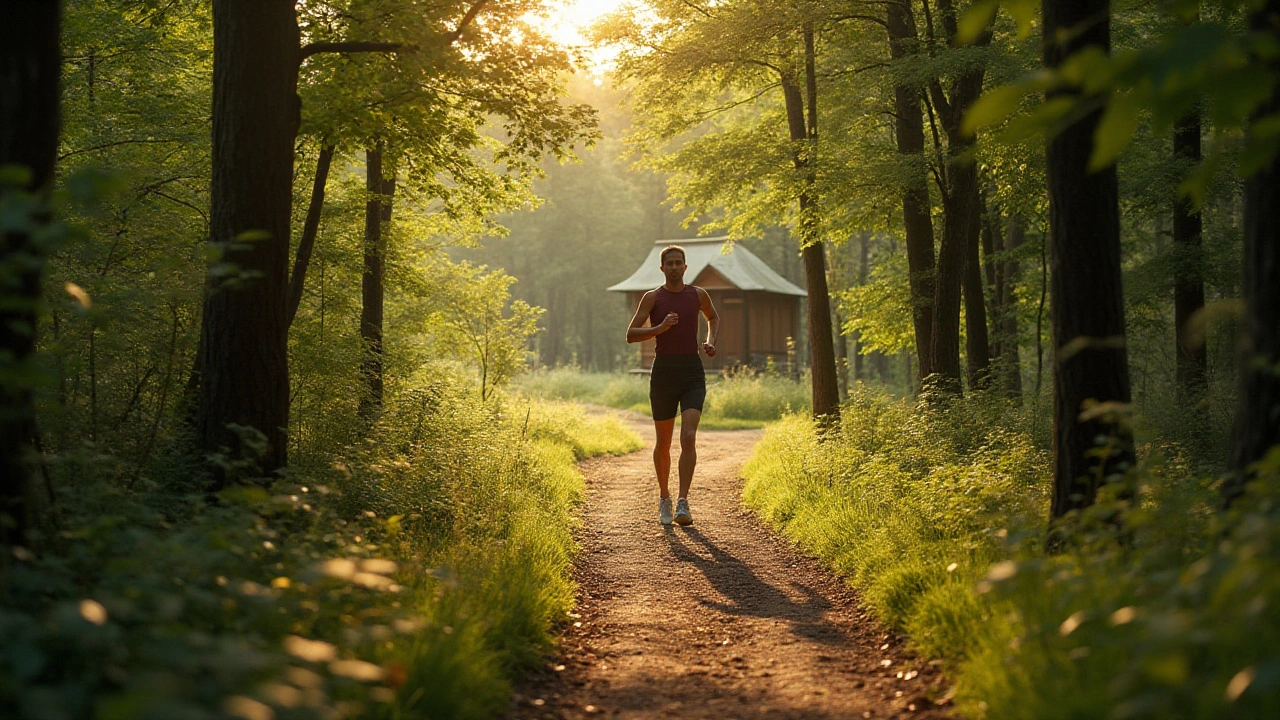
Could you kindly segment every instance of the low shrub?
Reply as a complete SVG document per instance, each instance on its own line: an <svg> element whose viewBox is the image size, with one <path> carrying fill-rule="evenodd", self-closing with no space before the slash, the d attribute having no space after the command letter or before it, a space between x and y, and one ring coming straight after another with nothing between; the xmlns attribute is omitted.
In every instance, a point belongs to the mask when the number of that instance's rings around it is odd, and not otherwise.
<svg viewBox="0 0 1280 720"><path fill-rule="evenodd" d="M990 718L1248 718L1280 714L1280 450L1276 451L1246 498L1231 515L1218 514L1211 478L1199 478L1176 446L1147 444L1132 478L1139 490L1121 528L1102 525L1079 535L1077 545L1053 556L1043 552L1050 460L1028 433L1025 413L982 398L939 409L861 393L845 405L840 427L819 440L809 419L793 415L770 427L746 468L745 502L796 542L847 576L881 620L907 633L920 653L947 661L957 682L957 701L966 716Z"/></svg>
<svg viewBox="0 0 1280 720"><path fill-rule="evenodd" d="M708 374L708 394L701 426L711 429L736 429L759 428L789 412L807 411L811 405L811 396L807 379L799 380L748 370L738 370L718 375ZM533 371L520 378L516 384L520 392L529 396L583 402L649 414L648 387L649 379L647 375L584 372L574 368L557 368Z"/></svg>
<svg viewBox="0 0 1280 720"><path fill-rule="evenodd" d="M127 488L100 469L112 465L85 452L60 458L54 478L57 497L77 497L61 513L59 534L42 540L37 552L20 549L5 567L0 590L0 716L8 718L317 718L362 717L489 718L507 705L511 672L536 660L548 646L552 624L570 609L574 592L568 572L582 483L574 459L599 452L626 452L640 442L614 419L588 417L570 406L526 403L522 414L475 402L473 389L444 381L392 397L381 420L361 444L323 457L298 458L289 476L263 486L236 486L213 498L178 496L144 480Z"/></svg>

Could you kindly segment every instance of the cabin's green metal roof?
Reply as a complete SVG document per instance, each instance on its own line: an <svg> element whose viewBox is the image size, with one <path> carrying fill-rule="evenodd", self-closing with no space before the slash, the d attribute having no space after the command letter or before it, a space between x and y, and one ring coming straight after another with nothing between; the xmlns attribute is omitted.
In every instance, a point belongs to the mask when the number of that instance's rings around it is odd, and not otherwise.
<svg viewBox="0 0 1280 720"><path fill-rule="evenodd" d="M664 284L665 278L660 268L660 255L662 248L672 244L679 245L685 249L687 269L685 276L686 283L693 284L706 267L711 266L742 291L762 291L794 296L806 296L807 292L781 276L741 244L735 244L728 253L721 252L727 237L706 238L657 241L646 259L634 273L625 280L612 286L607 290L618 292L649 291Z"/></svg>

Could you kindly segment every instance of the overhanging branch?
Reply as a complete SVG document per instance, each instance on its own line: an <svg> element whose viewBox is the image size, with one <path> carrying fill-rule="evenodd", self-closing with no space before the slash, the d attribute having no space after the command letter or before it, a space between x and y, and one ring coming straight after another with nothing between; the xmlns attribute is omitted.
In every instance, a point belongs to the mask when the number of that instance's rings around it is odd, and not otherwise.
<svg viewBox="0 0 1280 720"><path fill-rule="evenodd" d="M319 42L311 43L303 47L300 52L300 63L313 55L323 53L394 53L399 51L404 47L399 43L364 41L347 41L343 42Z"/></svg>
<svg viewBox="0 0 1280 720"><path fill-rule="evenodd" d="M445 36L448 44L452 44L458 40L466 29L471 24L487 2L487 0L477 0L467 12L459 23L456 29Z"/></svg>

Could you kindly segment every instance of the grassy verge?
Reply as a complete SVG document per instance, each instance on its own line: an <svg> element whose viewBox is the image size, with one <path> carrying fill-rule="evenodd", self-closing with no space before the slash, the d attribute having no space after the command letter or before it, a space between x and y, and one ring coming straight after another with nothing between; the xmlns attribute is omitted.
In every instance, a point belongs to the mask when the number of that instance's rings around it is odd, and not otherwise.
<svg viewBox="0 0 1280 720"><path fill-rule="evenodd" d="M573 462L587 455L634 450L640 441L616 420L591 418L564 404L502 409L475 404L468 388L445 383L395 397L365 443L325 458L298 458L291 476L271 484L224 491L214 502L143 483L127 490L105 478L110 460L90 455L63 458L61 496L77 492L79 512L62 518L62 533L36 552L19 552L0 584L0 716L8 718L98 717L105 718L489 718L506 706L510 675L539 657L574 599L568 572L583 483Z"/></svg>
<svg viewBox="0 0 1280 720"><path fill-rule="evenodd" d="M792 539L849 578L881 620L907 633L922 654L946 660L957 683L957 701L965 716L992 718L1239 718L1272 716L1280 709L1280 526L1276 520L1279 456L1238 513L1228 519L1215 514L1211 482L1191 474L1175 448L1145 447L1142 465L1133 475L1139 498L1131 507L1102 502L1098 512L1125 511L1124 527L1085 521L1078 545L1052 557L1043 553L1049 459L1030 439L1025 416L998 405L971 403L940 412L865 394L846 406L839 432L819 443L809 420L792 416L771 427L746 468L745 502Z"/></svg>
<svg viewBox="0 0 1280 720"><path fill-rule="evenodd" d="M699 427L707 429L727 430L760 428L790 412L802 412L810 407L811 398L807 379L798 380L767 374L744 371L719 375L709 375L707 400ZM648 375L639 375L583 372L572 368L558 368L530 373L518 380L519 389L529 396L588 402L649 415Z"/></svg>

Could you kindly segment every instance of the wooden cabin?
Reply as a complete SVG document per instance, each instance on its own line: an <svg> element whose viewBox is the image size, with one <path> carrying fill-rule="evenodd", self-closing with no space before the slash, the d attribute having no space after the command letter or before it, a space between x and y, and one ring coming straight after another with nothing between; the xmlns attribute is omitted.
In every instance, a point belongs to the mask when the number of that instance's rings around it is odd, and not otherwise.
<svg viewBox="0 0 1280 720"><path fill-rule="evenodd" d="M728 253L722 251L726 237L657 241L644 262L625 280L608 288L612 292L625 293L630 315L638 305L643 293L661 286L666 281L661 271L660 254L664 247L674 244L685 248L687 268L684 282L706 289L721 318L716 358L703 358L705 368L713 371L740 365L763 367L770 357L779 368L786 366L788 338L800 342L800 302L807 292L781 276L745 247L735 244ZM652 339L641 344L641 370L646 372L651 368L655 355L656 341ZM707 333L706 319L699 316L699 342L705 340Z"/></svg>

